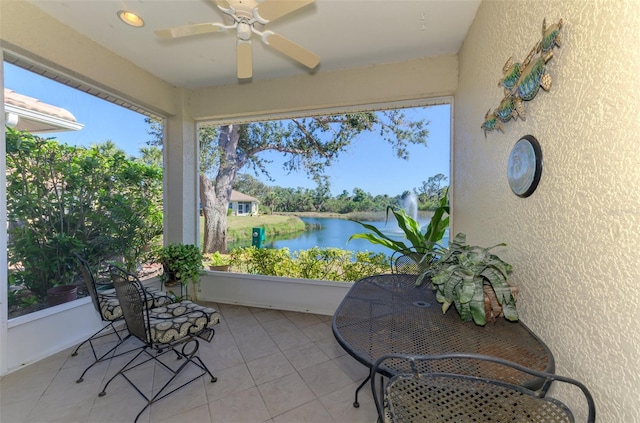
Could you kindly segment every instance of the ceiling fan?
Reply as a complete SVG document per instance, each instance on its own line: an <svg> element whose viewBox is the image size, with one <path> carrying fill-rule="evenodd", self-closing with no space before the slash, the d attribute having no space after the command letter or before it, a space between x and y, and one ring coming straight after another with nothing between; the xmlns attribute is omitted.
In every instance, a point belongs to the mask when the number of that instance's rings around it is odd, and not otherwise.
<svg viewBox="0 0 640 423"><path fill-rule="evenodd" d="M229 24L217 23L207 23L188 25L155 31L156 36L162 39L172 39L182 37L223 31L235 29L237 36L236 58L237 62L237 78L242 79L252 78L252 52L251 37L253 33L259 36L264 44L286 55L311 69L315 68L319 63L319 56L288 39L271 31L263 29L266 24L314 2L315 0L211 0L225 15L225 20Z"/></svg>

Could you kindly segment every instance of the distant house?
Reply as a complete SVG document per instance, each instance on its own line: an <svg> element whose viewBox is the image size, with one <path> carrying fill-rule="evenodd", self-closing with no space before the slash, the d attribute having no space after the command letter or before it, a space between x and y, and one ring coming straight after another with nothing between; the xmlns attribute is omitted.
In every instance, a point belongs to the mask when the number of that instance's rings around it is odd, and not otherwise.
<svg viewBox="0 0 640 423"><path fill-rule="evenodd" d="M259 200L255 198L237 191L233 190L232 191L229 204L229 209L233 212L230 214L237 216L252 216L258 214L258 208Z"/></svg>
<svg viewBox="0 0 640 423"><path fill-rule="evenodd" d="M45 103L37 99L17 93L4 87L4 108L5 112L4 121L6 125L21 131L27 131L34 134L68 131L76 131L82 129L84 125L77 122L73 114L66 109Z"/></svg>

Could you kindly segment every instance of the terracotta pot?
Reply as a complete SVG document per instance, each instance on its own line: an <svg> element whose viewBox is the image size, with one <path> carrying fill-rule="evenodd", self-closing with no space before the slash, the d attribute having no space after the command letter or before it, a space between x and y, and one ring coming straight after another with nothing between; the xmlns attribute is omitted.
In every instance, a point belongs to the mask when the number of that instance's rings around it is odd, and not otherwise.
<svg viewBox="0 0 640 423"><path fill-rule="evenodd" d="M485 310L486 320L491 323L495 322L496 318L503 316L502 307L499 303L497 298L495 292L492 287L488 285L484 285L483 288L484 294ZM516 297L519 291L518 287L510 286L511 293L513 297Z"/></svg>
<svg viewBox="0 0 640 423"><path fill-rule="evenodd" d="M47 290L47 299L48 303L52 306L75 300L77 297L77 285L59 285L51 288Z"/></svg>

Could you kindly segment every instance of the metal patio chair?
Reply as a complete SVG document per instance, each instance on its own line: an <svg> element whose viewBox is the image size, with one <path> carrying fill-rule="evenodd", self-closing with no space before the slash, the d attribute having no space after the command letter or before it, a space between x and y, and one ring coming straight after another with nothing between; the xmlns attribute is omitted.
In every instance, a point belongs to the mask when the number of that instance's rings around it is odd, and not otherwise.
<svg viewBox="0 0 640 423"><path fill-rule="evenodd" d="M508 422L575 422L573 413L565 404L553 398L547 397L547 391L554 381L576 386L582 391L586 400L588 413L587 422L591 423L595 422L595 405L589 390L579 381L566 377L530 369L504 359L478 354L454 353L441 355L421 356L411 356L399 354L385 355L376 361L371 374L371 386L380 422L406 422L453 422L458 423L487 421ZM540 379L543 387L536 391L506 382L493 380L476 376L448 373L446 364L452 360L472 360L478 363L489 362L499 365L510 371L514 369ZM384 387L376 385L375 376L386 360L405 360L411 372L392 376Z"/></svg>
<svg viewBox="0 0 640 423"><path fill-rule="evenodd" d="M391 257L392 273L403 274L420 275L427 271L431 266L434 260L435 256L424 252L417 251L413 249L394 251Z"/></svg>
<svg viewBox="0 0 640 423"><path fill-rule="evenodd" d="M149 305L147 294L138 278L115 266L110 266L110 272L128 331L143 343L141 350L111 378L107 381L99 396L104 396L109 385L119 374L148 402L135 418L136 422L141 414L154 403L207 374L213 383L217 380L197 354L199 347L199 338L210 343L215 333L213 328L219 321L219 314L215 309L201 306L188 300L169 304L162 307L154 308ZM155 371L161 367L172 375L160 389L153 388L153 396L148 396L128 377L127 373L152 360L157 364L153 366L147 366L153 378ZM190 363L200 369L199 374L175 387L171 384ZM180 364L171 366L160 359L166 354L171 352L175 354ZM136 360L143 355L143 361Z"/></svg>
<svg viewBox="0 0 640 423"><path fill-rule="evenodd" d="M76 381L76 383L81 383L87 371L97 364L106 360L126 354L139 348L137 348L115 354L117 349L132 335L128 334L124 335L127 327L117 328L115 325L123 321L122 311L112 283L104 284L98 284L88 262L81 255L75 254L80 266L83 278L95 308L102 320L106 325L77 346L71 355L78 356L78 351L83 345L88 343L94 357L94 361L87 367ZM161 306L169 303L173 301L167 294L157 289L149 287L145 289L150 302L155 307ZM105 352L99 354L96 349L94 342L114 334L118 337L116 344ZM111 289L100 289L105 287Z"/></svg>

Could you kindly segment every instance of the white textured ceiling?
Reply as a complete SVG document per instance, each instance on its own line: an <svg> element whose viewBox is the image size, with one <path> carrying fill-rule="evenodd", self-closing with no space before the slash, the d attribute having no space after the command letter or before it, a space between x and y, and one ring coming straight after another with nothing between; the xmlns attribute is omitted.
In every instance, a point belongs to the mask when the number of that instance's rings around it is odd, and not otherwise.
<svg viewBox="0 0 640 423"><path fill-rule="evenodd" d="M259 37L253 36L253 80L374 65L427 57L456 54L461 46L481 0L316 0L316 2L268 24L266 28L286 37L320 56L320 65L313 71L261 44ZM192 88L237 83L235 53L236 40L234 31L207 34L172 40L159 40L152 31L189 24L211 22L223 22L223 14L210 0L30 0L40 9L110 50L125 58L174 86ZM145 22L144 28L133 28L125 25L117 18L117 10L126 9L141 15Z"/></svg>

